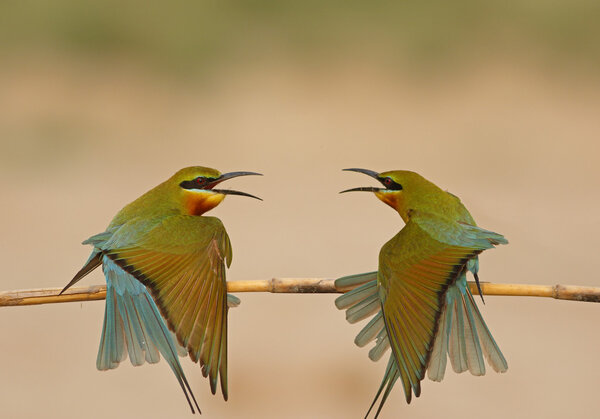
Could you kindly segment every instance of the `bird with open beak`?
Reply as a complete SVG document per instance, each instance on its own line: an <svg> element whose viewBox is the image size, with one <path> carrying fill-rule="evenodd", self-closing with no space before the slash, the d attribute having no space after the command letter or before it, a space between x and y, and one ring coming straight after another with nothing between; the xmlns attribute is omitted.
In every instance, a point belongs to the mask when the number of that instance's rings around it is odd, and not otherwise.
<svg viewBox="0 0 600 419"><path fill-rule="evenodd" d="M202 215L223 201L227 195L238 195L261 199L247 193L214 187L226 180L241 176L260 174L251 172L235 172L222 174L216 170L204 167L189 167L181 170L119 211L104 232L93 236L82 243L93 245L92 253L84 266L61 292L65 291L101 264L107 284L107 290L104 322L97 359L97 369L104 370L116 368L128 355L133 365L158 362L161 354L174 372L192 411L200 410L177 356L188 354L193 361L201 364L203 375L209 377L211 390L214 395L219 377L224 400L228 398L227 375L227 325L228 307L239 305L239 299L226 293L225 264L229 267L232 257L231 244L222 222L217 218Z"/></svg>
<svg viewBox="0 0 600 419"><path fill-rule="evenodd" d="M467 272L471 272L479 285L478 275L478 256L482 251L507 242L502 235L477 227L472 217L459 198L443 190L416 173L398 170L379 173L369 170L352 168L347 170L365 174L377 180L383 186L354 188L342 192L359 191L373 192L375 196L398 212L406 225L380 250L378 271L336 279L336 288L355 288L336 299L338 309L347 309L346 318L351 324L374 315L354 341L360 348L375 340L375 345L369 352L370 359L377 361L391 347L391 353L382 383L366 415L368 415L383 392L375 417L379 414L395 382L401 380L407 403L411 402L412 394L419 397L426 370L430 380L439 381L443 379L448 357L455 372L469 371L476 376L485 374L484 356L495 371L504 373L508 367L505 359L484 321L467 284Z"/></svg>

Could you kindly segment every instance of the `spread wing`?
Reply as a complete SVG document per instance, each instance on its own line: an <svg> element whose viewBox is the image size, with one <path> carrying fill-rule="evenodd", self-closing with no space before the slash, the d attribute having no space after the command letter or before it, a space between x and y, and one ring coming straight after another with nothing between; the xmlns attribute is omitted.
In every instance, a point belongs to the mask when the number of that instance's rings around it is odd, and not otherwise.
<svg viewBox="0 0 600 419"><path fill-rule="evenodd" d="M232 256L229 239L222 223L217 218L174 215L152 224L149 229L140 233L139 225L132 225L132 231L125 225L118 230L110 241L116 245L103 249L105 254L149 288L170 329L174 331L181 345L186 348L192 360L200 363L204 377L209 376L212 393L216 393L216 386L219 374L224 399L228 398L227 383L227 299L225 273L225 263L229 266Z"/></svg>
<svg viewBox="0 0 600 419"><path fill-rule="evenodd" d="M403 385L407 402L411 401L412 391L418 397L420 393L420 382L424 377L431 354L441 315L444 308L446 291L465 267L466 262L482 251L504 241L502 236L473 226L427 214L413 214L407 225L381 249L378 280L381 286L380 293L383 309L385 326Z"/></svg>

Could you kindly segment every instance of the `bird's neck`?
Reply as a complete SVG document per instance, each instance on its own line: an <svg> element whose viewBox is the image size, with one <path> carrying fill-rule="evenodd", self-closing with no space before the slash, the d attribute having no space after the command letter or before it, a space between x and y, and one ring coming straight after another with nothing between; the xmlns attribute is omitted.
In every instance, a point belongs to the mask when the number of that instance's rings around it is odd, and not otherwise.
<svg viewBox="0 0 600 419"><path fill-rule="evenodd" d="M376 192L376 196L383 202L391 207L399 213L405 223L407 223L409 218L409 213L410 211L406 204L406 201L402 195L396 192L384 191L379 191L381 192Z"/></svg>

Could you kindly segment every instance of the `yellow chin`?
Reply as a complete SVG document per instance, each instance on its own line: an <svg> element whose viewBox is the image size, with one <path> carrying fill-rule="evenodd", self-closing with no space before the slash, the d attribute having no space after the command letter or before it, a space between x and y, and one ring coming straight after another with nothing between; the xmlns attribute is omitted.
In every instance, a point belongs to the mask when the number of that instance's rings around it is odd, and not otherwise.
<svg viewBox="0 0 600 419"><path fill-rule="evenodd" d="M210 210L220 204L225 199L225 195L220 193L208 191L186 191L186 199L185 206L187 214L192 215L200 215Z"/></svg>

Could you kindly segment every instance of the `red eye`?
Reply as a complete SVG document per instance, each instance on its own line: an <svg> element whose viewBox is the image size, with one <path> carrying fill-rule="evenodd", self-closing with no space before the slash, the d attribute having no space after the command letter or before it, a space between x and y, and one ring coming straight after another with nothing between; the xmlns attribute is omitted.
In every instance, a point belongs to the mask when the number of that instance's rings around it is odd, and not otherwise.
<svg viewBox="0 0 600 419"><path fill-rule="evenodd" d="M195 179L195 182L198 184L204 184L206 182L206 178L200 177L199 177Z"/></svg>
<svg viewBox="0 0 600 419"><path fill-rule="evenodd" d="M391 178L385 178L384 181L384 185L389 187L390 186L394 183L393 182Z"/></svg>

